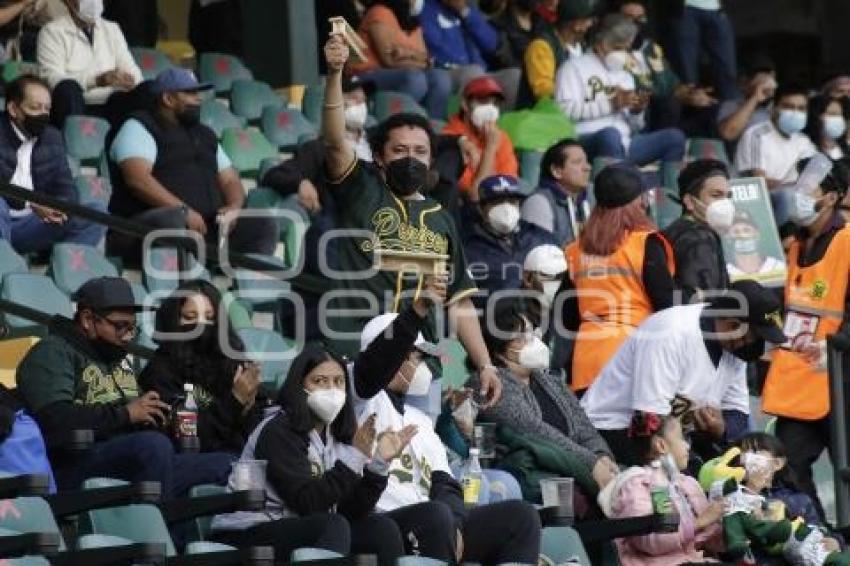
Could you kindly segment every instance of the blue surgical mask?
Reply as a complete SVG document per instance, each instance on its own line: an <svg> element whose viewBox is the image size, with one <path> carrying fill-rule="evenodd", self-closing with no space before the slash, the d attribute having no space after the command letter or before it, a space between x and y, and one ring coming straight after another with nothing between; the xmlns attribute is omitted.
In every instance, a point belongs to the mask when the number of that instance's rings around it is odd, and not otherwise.
<svg viewBox="0 0 850 566"><path fill-rule="evenodd" d="M841 137L846 132L846 122L844 118L840 116L824 116L823 121L824 131L825 135L831 139L835 140Z"/></svg>
<svg viewBox="0 0 850 566"><path fill-rule="evenodd" d="M780 111L778 122L778 127L781 132L788 136L801 132L805 128L807 120L807 116L804 111L796 110L786 110L788 109Z"/></svg>

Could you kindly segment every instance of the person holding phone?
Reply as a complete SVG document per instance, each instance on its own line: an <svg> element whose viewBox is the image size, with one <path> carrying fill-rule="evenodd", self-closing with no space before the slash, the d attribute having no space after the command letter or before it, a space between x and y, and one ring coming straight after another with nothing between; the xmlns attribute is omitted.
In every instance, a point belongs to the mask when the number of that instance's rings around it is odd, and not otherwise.
<svg viewBox="0 0 850 566"><path fill-rule="evenodd" d="M156 314L154 339L160 345L155 355L141 373L139 383L143 390L156 392L163 401L170 404L180 401L187 383L194 385L194 394L198 407L198 434L202 451L223 451L235 454L240 453L250 433L261 421L268 399L260 387L260 368L258 363L232 358L244 350L244 345L230 326L225 312L221 317L221 295L214 285L201 279L183 282L168 298L164 299Z"/></svg>

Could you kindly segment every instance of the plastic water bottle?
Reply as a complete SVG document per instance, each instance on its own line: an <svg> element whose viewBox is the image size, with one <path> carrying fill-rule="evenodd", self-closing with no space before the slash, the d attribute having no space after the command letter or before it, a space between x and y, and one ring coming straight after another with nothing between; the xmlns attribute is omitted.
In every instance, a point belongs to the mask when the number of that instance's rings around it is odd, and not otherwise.
<svg viewBox="0 0 850 566"><path fill-rule="evenodd" d="M480 464L479 457L480 452L478 448L471 448L469 451L470 456L462 474L461 481L463 493L464 504L468 506L478 505L481 493L483 478L483 472Z"/></svg>
<svg viewBox="0 0 850 566"><path fill-rule="evenodd" d="M817 188L832 169L833 163L831 159L822 153L816 153L809 161L799 177L795 186L795 190L806 195L810 195Z"/></svg>

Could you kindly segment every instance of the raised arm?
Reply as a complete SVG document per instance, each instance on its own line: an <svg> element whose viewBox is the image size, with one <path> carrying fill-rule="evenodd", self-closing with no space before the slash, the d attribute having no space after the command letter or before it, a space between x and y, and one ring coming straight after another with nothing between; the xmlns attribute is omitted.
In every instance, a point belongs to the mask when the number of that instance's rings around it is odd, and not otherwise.
<svg viewBox="0 0 850 566"><path fill-rule="evenodd" d="M342 77L342 71L349 56L349 49L342 37L334 34L325 45L325 55L328 71L326 80L325 97L322 114L322 135L326 148L326 170L329 180L334 181L342 178L351 167L355 159L355 153L345 138L344 104L341 81Z"/></svg>

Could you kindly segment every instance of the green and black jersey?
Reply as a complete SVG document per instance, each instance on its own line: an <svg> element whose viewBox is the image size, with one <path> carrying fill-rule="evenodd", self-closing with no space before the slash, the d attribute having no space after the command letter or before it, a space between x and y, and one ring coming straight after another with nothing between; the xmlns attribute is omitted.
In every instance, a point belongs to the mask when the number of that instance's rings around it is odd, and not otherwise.
<svg viewBox="0 0 850 566"><path fill-rule="evenodd" d="M337 229L352 231L337 241L339 271L336 275L334 297L329 302L330 312L325 317L330 330L329 343L339 353L354 357L359 350L359 333L375 312L375 299L378 312L399 312L411 303L421 289L423 276L372 270L374 262L373 253L375 248L397 251L448 254L449 275L448 302L457 301L478 291L469 273L459 234L451 216L438 202L426 197L419 200L403 200L392 193L374 166L361 161L355 161L348 172L338 182L328 183L337 206ZM425 333L426 339L435 340L438 336L433 312ZM345 337L334 335L341 332L350 333Z"/></svg>

